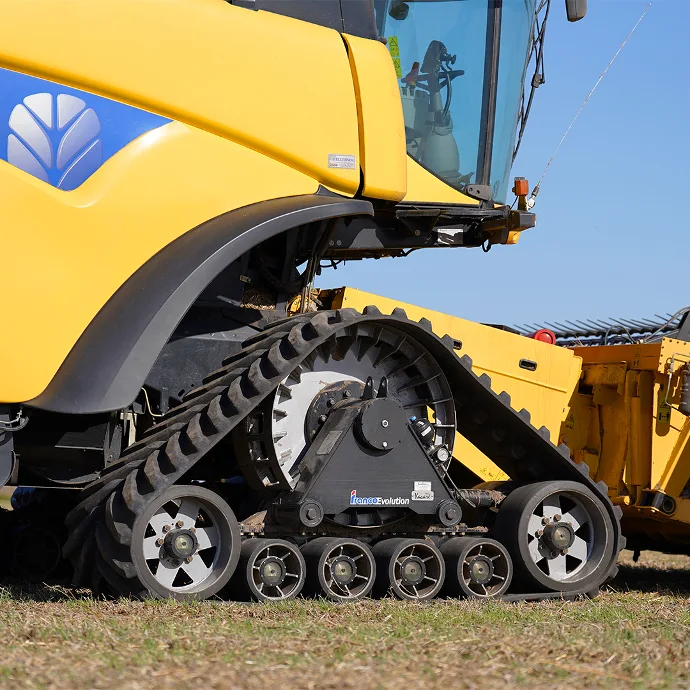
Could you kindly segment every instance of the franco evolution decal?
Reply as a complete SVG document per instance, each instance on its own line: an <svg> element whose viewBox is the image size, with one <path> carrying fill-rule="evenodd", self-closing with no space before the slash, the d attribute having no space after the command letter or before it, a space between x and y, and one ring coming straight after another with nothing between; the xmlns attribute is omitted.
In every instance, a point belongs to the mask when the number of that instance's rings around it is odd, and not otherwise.
<svg viewBox="0 0 690 690"><path fill-rule="evenodd" d="M20 73L0 68L0 158L48 184L66 191L75 189L97 171L103 163L135 139L149 131L168 123L168 119L109 99Z"/></svg>
<svg viewBox="0 0 690 690"><path fill-rule="evenodd" d="M386 498L380 497L361 497L357 496L357 489L351 491L350 498L350 505L369 505L392 506L408 505L410 503L410 499L399 497L390 497Z"/></svg>

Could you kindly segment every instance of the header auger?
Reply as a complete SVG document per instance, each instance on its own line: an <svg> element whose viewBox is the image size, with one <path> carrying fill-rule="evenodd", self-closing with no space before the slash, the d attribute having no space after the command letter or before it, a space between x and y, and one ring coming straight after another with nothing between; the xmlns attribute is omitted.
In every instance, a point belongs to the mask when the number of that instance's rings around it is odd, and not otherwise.
<svg viewBox="0 0 690 690"><path fill-rule="evenodd" d="M335 292L314 290L315 275L343 260L406 256L412 249L512 245L536 220L521 202L515 211L506 204L516 131L528 115L521 97L527 66L543 36L546 2L501 0L212 0L72 2L68 20L55 2L0 0L6 18L0 27L0 143L0 223L4 253L13 263L0 279L5 295L23 293L5 307L0 363L0 482L16 488L12 511L2 515L11 544L10 575L21 580L60 580L108 596L285 600L305 593L342 601L389 594L413 601L445 596L513 599L593 595L613 574L621 546L620 515L606 491L522 409L475 372L464 340L396 309L346 309ZM468 463L470 444L509 478L488 484ZM568 19L581 19L584 3L567 0Z"/></svg>

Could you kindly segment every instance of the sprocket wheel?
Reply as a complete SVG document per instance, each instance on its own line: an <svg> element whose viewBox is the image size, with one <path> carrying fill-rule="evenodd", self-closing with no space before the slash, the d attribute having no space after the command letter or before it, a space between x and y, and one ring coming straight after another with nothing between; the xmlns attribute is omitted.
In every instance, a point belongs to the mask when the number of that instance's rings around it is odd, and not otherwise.
<svg viewBox="0 0 690 690"><path fill-rule="evenodd" d="M241 465L251 470L245 473L255 488L291 490L300 477L300 463L311 443L319 424L324 422L329 409L345 398L359 396L368 378L372 378L376 387L386 377L388 386L387 396L399 402L411 417L426 418L431 421L435 432L434 445L444 444L452 451L455 432L455 408L452 393L442 369L429 353L410 336L392 327L375 324L359 324L338 332L308 357L281 382L274 394L268 397L233 433L236 452ZM371 524L381 524L381 519L377 516L364 520Z"/></svg>

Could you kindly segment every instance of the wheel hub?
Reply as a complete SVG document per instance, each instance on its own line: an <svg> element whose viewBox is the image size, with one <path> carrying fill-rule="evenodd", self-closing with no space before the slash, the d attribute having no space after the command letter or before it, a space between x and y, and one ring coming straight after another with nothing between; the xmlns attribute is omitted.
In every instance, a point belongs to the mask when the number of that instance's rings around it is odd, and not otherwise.
<svg viewBox="0 0 690 690"><path fill-rule="evenodd" d="M424 562L419 558L415 556L409 556L403 563L401 567L401 573L403 582L408 585L419 585L424 579L426 575L426 570Z"/></svg>
<svg viewBox="0 0 690 690"><path fill-rule="evenodd" d="M245 467L253 469L246 477L258 490L267 487L283 490L293 490L300 478L300 463L331 411L348 398L362 398L366 381L370 378L378 385L385 377L387 381L387 398L396 401L405 411L406 419L413 415L433 419L433 446L443 446L451 452L455 435L455 412L452 392L441 367L424 348L407 333L372 322L343 330L320 346L300 363L277 387L274 395L269 396L233 433L235 448ZM385 415L378 422L377 433L384 435L391 430L391 419ZM383 437L376 449L384 451L390 447L391 439ZM376 398L380 391L374 389L372 398Z"/></svg>
<svg viewBox="0 0 690 690"><path fill-rule="evenodd" d="M337 404L344 400L360 398L365 385L360 381L350 380L343 380L326 386L313 398L305 419L305 437L310 440L314 438L329 414Z"/></svg>
<svg viewBox="0 0 690 690"><path fill-rule="evenodd" d="M194 533L188 529L176 529L167 533L163 545L166 552L171 558L178 560L184 560L193 556L196 552L198 548L198 542Z"/></svg>
<svg viewBox="0 0 690 690"><path fill-rule="evenodd" d="M356 562L351 558L344 555L340 555L333 560L330 565L331 571L333 577L339 585L348 585L353 582L357 573Z"/></svg>
<svg viewBox="0 0 690 690"><path fill-rule="evenodd" d="M562 551L569 548L574 542L575 538L575 534L570 523L559 522L548 525L544 528L543 537L544 544L549 548L556 551Z"/></svg>
<svg viewBox="0 0 690 690"><path fill-rule="evenodd" d="M485 584L493 578L494 570L491 560L485 556L481 555L472 559L472 560L469 564L469 574L472 581L477 584Z"/></svg>
<svg viewBox="0 0 690 690"><path fill-rule="evenodd" d="M267 557L260 563L259 570L261 579L267 586L274 586L281 585L284 581L286 572L284 564L281 559L273 557Z"/></svg>

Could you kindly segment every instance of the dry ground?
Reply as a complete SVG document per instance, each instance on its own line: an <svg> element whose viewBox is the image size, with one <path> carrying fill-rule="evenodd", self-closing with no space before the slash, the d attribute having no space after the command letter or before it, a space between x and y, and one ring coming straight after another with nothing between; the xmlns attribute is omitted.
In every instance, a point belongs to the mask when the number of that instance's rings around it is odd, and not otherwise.
<svg viewBox="0 0 690 690"><path fill-rule="evenodd" d="M0 596L0 687L5 688L200 688L417 688L503 688L514 685L532 688L609 687L669 688L690 687L690 558L646 554L635 566L626 552L622 572L614 587L595 600L516 604L437 601L425 606L388 600L339 606L319 601L303 601L277 606L210 603L184 604L161 602L99 602L55 589L3 590Z"/></svg>

